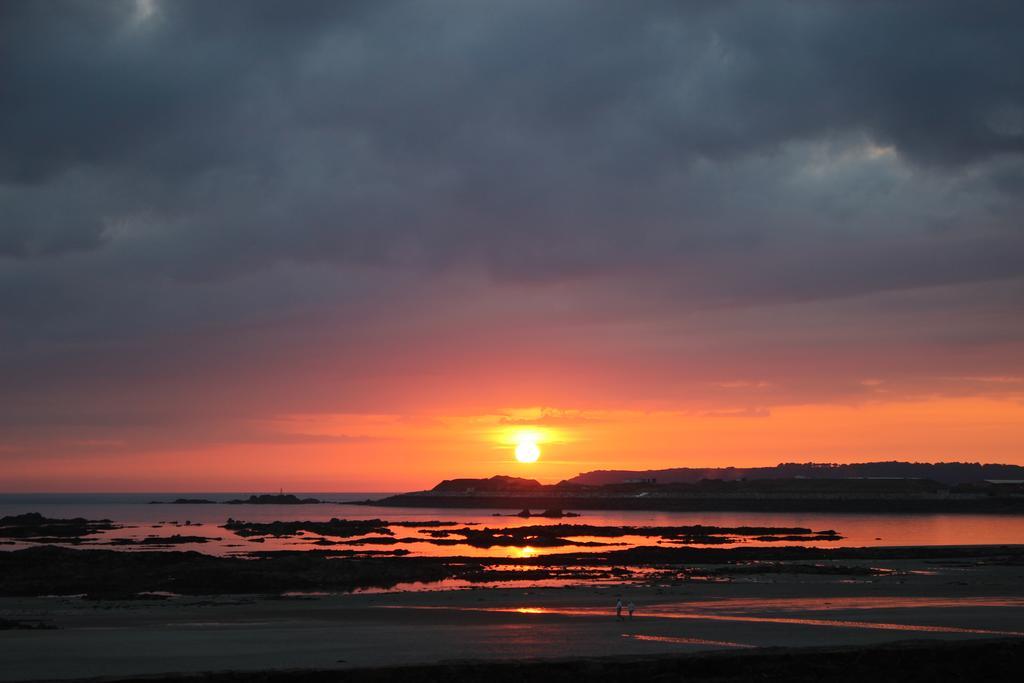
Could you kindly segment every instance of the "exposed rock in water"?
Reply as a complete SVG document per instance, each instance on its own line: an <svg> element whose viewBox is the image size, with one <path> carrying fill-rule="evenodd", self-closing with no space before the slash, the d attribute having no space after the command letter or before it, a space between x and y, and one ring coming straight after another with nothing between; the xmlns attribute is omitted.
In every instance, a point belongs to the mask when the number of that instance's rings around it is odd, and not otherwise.
<svg viewBox="0 0 1024 683"><path fill-rule="evenodd" d="M294 536L306 532L314 533L323 536L348 537L363 536L373 533L390 536L395 534L387 527L392 526L410 528L431 528L457 526L457 522L431 520L422 522L406 521L392 522L378 519L362 520L348 520L333 518L328 521L277 521L265 523L261 522L246 522L229 518L223 528L230 530L241 536Z"/></svg>
<svg viewBox="0 0 1024 683"><path fill-rule="evenodd" d="M150 504L217 504L217 501L207 499L191 498L178 498L172 501L150 501Z"/></svg>
<svg viewBox="0 0 1024 683"><path fill-rule="evenodd" d="M564 512L560 509L548 509L538 515L538 516L548 518L578 517L580 516L580 514L566 511Z"/></svg>
<svg viewBox="0 0 1024 683"><path fill-rule="evenodd" d="M149 504L176 504L181 505L214 504L226 504L239 505L246 504L289 505L320 504L327 502L314 498L300 498L292 494L265 494L261 495L253 495L246 499L234 499L223 502L199 498L178 498L172 501L150 501Z"/></svg>
<svg viewBox="0 0 1024 683"><path fill-rule="evenodd" d="M315 498L305 498L301 499L292 494L264 494L262 495L252 495L247 499L237 499L226 501L226 504L258 504L287 505L310 504L320 504L325 502Z"/></svg>
<svg viewBox="0 0 1024 683"><path fill-rule="evenodd" d="M834 532L828 533L824 532L820 532L816 535L768 535L754 536L751 540L762 542L805 542L836 541L841 540L843 537Z"/></svg>
<svg viewBox="0 0 1024 683"><path fill-rule="evenodd" d="M462 536L467 545L480 548L501 547L543 547L616 545L615 543L585 542L571 540L580 537L597 537L613 539L625 536L642 536L680 544L713 545L728 544L751 538L768 541L798 540L811 542L836 541L843 538L833 531L817 532L801 527L719 527L698 525L684 526L655 526L645 527L623 526L604 526L581 524L549 524L506 528L458 529L445 530L445 534L429 534L435 539L447 539L428 541L437 544L449 544L452 536Z"/></svg>
<svg viewBox="0 0 1024 683"><path fill-rule="evenodd" d="M451 534L451 532L447 530L442 530L420 529L419 533L428 535L431 537L436 539L441 538L448 538Z"/></svg>
<svg viewBox="0 0 1024 683"><path fill-rule="evenodd" d="M229 518L223 527L241 536L273 536L277 537L298 535L302 530L324 536L347 537L364 536L369 534L394 535L388 527L389 523L380 519L362 520L346 520L334 518L328 521L297 521L247 522Z"/></svg>
<svg viewBox="0 0 1024 683"><path fill-rule="evenodd" d="M96 520L89 520L82 518L59 519L45 517L39 513L28 513L0 518L0 537L38 542L60 542L77 541L83 537L103 531L123 528L123 525L114 524L110 519Z"/></svg>
<svg viewBox="0 0 1024 683"><path fill-rule="evenodd" d="M366 520L343 520L335 518L325 522L303 521L246 522L229 519L223 527L243 537L291 537L310 532L321 537L309 540L316 545L387 545L422 542L443 546L463 544L478 548L513 547L614 546L620 536L637 536L661 539L665 542L695 545L717 545L734 543L746 539L766 541L801 541L810 542L835 541L843 538L833 531L817 532L801 527L714 527L701 525L661 527L605 526L578 524L551 524L504 528L436 528L452 526L454 522L390 522L378 519ZM398 538L388 526L420 527L419 533L429 538ZM540 516L573 515L559 510L547 510ZM589 537L600 537L608 541L583 541L574 539ZM353 539L345 541L337 541L326 537Z"/></svg>
<svg viewBox="0 0 1024 683"><path fill-rule="evenodd" d="M147 546L164 546L185 544L192 543L206 543L212 541L219 541L223 539L216 537L190 536L176 534L169 536L151 536L141 539L119 538L111 541L109 545L128 546L138 545Z"/></svg>
<svg viewBox="0 0 1024 683"><path fill-rule="evenodd" d="M530 509L524 509L519 512L508 516L514 516L522 518L542 517L543 518L554 518L579 517L579 513L568 512L564 512L560 509L554 508L545 510L539 513L532 513ZM493 516L502 516L499 512Z"/></svg>

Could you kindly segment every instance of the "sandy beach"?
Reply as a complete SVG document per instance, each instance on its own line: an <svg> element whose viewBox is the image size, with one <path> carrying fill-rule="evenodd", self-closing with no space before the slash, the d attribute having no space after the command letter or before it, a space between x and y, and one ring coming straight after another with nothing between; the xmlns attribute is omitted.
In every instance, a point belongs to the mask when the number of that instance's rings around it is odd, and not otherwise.
<svg viewBox="0 0 1024 683"><path fill-rule="evenodd" d="M13 622L46 624L53 630L5 630L0 633L0 679L11 681L229 670L344 669L452 661L658 655L715 650L740 652L751 648L867 645L901 640L1024 638L1024 567L956 560L871 560L870 565L893 570L891 574L865 577L790 574L736 577L726 582L694 581L662 586L632 584L549 588L510 588L345 594L176 596L167 599L89 600L73 597L0 597L0 618ZM614 608L617 599L637 605L635 619L616 620Z"/></svg>

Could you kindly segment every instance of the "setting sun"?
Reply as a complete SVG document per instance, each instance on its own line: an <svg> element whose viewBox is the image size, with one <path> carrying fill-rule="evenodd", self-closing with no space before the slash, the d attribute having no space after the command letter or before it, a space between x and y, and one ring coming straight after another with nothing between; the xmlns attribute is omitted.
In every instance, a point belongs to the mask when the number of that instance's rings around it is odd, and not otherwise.
<svg viewBox="0 0 1024 683"><path fill-rule="evenodd" d="M540 455L540 449L534 436L530 435L521 435L518 440L515 451L515 455L517 460L522 463L532 463L537 461Z"/></svg>

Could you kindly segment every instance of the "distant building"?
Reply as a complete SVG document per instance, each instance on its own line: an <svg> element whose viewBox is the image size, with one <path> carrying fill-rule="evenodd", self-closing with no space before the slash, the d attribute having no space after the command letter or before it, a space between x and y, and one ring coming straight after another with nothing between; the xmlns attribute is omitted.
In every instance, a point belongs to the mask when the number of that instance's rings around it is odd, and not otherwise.
<svg viewBox="0 0 1024 683"><path fill-rule="evenodd" d="M628 479L624 479L623 483L628 484L656 484L656 478L632 478Z"/></svg>

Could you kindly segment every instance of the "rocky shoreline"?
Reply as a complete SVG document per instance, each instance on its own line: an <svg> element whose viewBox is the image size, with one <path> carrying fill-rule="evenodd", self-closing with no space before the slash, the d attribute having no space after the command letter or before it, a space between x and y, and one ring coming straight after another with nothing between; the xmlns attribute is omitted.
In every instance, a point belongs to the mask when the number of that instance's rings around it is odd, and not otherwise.
<svg viewBox="0 0 1024 683"><path fill-rule="evenodd" d="M704 580L755 573L870 574L858 562L880 560L952 559L980 564L1024 566L1024 545L1009 546L821 548L797 546L775 547L706 548L653 546L611 551L562 553L518 560L511 570L507 559L460 557L407 557L398 552L391 553L336 550L267 551L243 557L219 557L192 551L148 551L126 552L44 546L0 553L0 596L69 595L121 599L152 593L199 594L277 594L289 591L350 591L369 588L388 588L408 582L437 582L452 578L481 583L548 579L587 581L598 579L655 580L671 583Z"/></svg>
<svg viewBox="0 0 1024 683"><path fill-rule="evenodd" d="M804 543L836 542L844 538L834 530L815 531L809 528L753 526L725 527L700 525L651 526L574 524L563 523L474 528L479 524L436 520L410 521L390 521L379 519L353 520L334 518L324 521L301 520L257 522L229 519L220 528L252 543L262 543L268 539L303 538L315 546L363 546L425 543L437 546L464 546L477 549L514 548L606 547L627 545L621 539L632 538L657 539L658 543L688 545L723 545L746 541ZM104 531L128 528L105 520L94 521L83 519L50 519L36 513L0 518L0 542L83 544L88 536ZM175 534L142 537L119 537L88 541L89 545L165 547L224 540L220 537ZM393 528L408 529L417 535L397 535ZM183 524L171 523L174 527L195 526L188 519ZM558 511L560 517L579 516Z"/></svg>
<svg viewBox="0 0 1024 683"><path fill-rule="evenodd" d="M126 528L108 519L98 520L90 520L80 517L64 519L48 518L36 512L0 517L0 539L23 541L38 543L74 543L81 542L83 538L105 531Z"/></svg>

